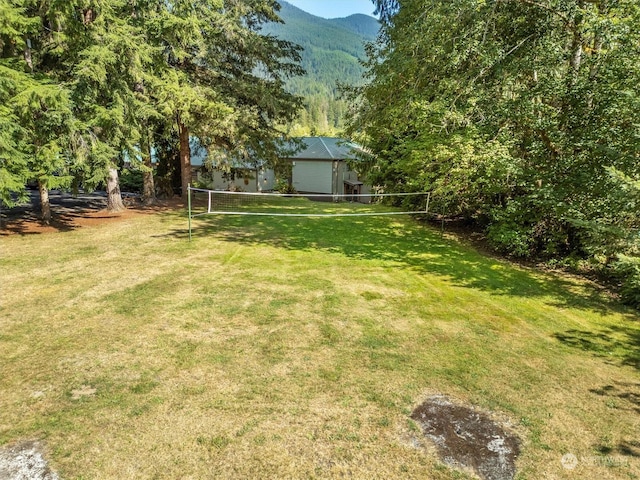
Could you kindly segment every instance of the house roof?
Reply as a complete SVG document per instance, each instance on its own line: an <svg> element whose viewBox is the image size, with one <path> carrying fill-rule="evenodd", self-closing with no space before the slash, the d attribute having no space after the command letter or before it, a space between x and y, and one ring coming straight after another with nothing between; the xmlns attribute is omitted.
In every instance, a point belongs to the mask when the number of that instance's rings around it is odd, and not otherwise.
<svg viewBox="0 0 640 480"><path fill-rule="evenodd" d="M330 137L303 137L299 139L303 142L303 149L291 157L293 159L304 159L313 160L317 159L328 160L341 160L354 157L353 151L359 147L345 139Z"/></svg>
<svg viewBox="0 0 640 480"><path fill-rule="evenodd" d="M345 139L340 138L316 136L317 137L299 137L303 144L303 148L298 153L286 158L304 160L342 160L354 158L354 151L361 150L360 146ZM208 155L206 150L194 136L190 141L191 151L191 166L203 166ZM257 161L256 160L243 162L238 160L233 160L230 166L236 168L254 169L262 167L265 162L261 160Z"/></svg>

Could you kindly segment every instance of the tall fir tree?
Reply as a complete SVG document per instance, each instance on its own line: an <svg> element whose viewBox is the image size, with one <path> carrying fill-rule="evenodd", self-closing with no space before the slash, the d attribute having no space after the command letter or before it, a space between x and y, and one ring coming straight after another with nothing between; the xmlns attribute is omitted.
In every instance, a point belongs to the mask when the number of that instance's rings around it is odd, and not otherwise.
<svg viewBox="0 0 640 480"><path fill-rule="evenodd" d="M300 74L298 47L259 32L261 24L277 20L278 3L272 0L175 0L166 2L113 0L72 0L67 2L26 0L0 0L2 55L0 67L11 73L0 84L0 95L9 105L0 109L0 123L17 125L0 134L0 191L7 202L29 176L39 176L43 187L68 186L72 179L90 189L105 182L110 211L124 208L118 185L118 167L125 161L137 163L144 173L144 200L154 201L151 155L154 139L150 133L169 118L177 124L180 141L183 195L191 177L190 138L196 135L215 157L246 157L252 155L275 160L284 132L283 125L294 118L301 100L284 90L284 77Z"/></svg>
<svg viewBox="0 0 640 480"><path fill-rule="evenodd" d="M222 0L190 2L178 1L165 3L156 43L165 54L167 70L157 92L167 113L171 111L179 131L182 181L182 192L184 197L191 178L190 149L190 136L196 136L209 150L212 158L235 156L246 157L249 152L262 158L275 159L278 141L284 136L284 130L278 127L294 118L301 100L285 91L283 77L300 73L298 48L287 42L259 33L260 26L269 21L278 21L276 11L279 6L275 1Z"/></svg>
<svg viewBox="0 0 640 480"><path fill-rule="evenodd" d="M0 112L1 121L9 127L3 134L0 157L3 165L0 170L4 172L1 190L5 201L9 201L9 190L21 194L25 180L36 180L40 194L41 218L44 223L51 223L49 189L70 187L72 178L69 174L74 158L68 155L74 124L69 90L65 84L61 83L57 71L51 65L59 46L60 26L52 21L56 16L57 10L52 6L40 4L30 0L1 0L0 5L3 21L0 28L0 96L6 101Z"/></svg>
<svg viewBox="0 0 640 480"><path fill-rule="evenodd" d="M153 70L153 48L149 43L140 19L147 15L144 2L133 4L124 0L110 0L94 4L81 2L74 8L74 16L81 20L72 23L69 35L73 40L68 60L72 69L71 81L76 109L76 114L82 122L84 130L79 136L87 147L85 155L90 166L90 175L83 179L91 187L105 178L109 210L116 211L124 209L118 181L118 167L124 159L135 161L139 158L142 135L147 120L153 113L145 93L145 82Z"/></svg>

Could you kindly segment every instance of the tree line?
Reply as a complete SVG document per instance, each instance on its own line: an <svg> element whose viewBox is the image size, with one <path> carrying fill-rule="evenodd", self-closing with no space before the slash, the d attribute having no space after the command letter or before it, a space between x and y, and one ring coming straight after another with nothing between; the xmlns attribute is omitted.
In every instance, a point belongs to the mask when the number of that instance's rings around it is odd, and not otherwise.
<svg viewBox="0 0 640 480"><path fill-rule="evenodd" d="M275 0L80 0L0 0L0 201L10 206L25 198L25 186L29 181L37 184L41 198L43 222L52 220L47 193L53 188L95 188L102 183L108 192L108 208L115 211L124 207L118 185L118 170L126 161L143 170L143 198L148 204L156 199L151 155L154 150L159 159L167 159L179 152L177 171L171 172L171 161L158 167L167 174L177 174L184 196L191 178L190 139L193 135L219 160L254 155L266 160L279 158L278 151L285 143L285 126L294 119L301 105L301 98L285 91L284 83L288 78L303 74L299 46L259 32L262 24L281 21L278 15L279 5Z"/></svg>
<svg viewBox="0 0 640 480"><path fill-rule="evenodd" d="M629 303L640 306L640 4L635 0L375 0L384 25L379 40L368 47L367 84L350 92L356 114L350 119L347 132L372 153L365 158L370 183L401 191L433 190L439 212L464 219L482 228L495 249L516 257L545 258L552 262L592 269L621 283L623 298Z"/></svg>

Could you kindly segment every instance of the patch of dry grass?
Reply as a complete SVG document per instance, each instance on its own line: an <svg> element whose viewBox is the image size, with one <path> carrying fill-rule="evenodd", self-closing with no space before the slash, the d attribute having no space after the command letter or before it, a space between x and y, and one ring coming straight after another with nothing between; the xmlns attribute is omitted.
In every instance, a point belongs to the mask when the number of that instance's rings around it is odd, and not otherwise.
<svg viewBox="0 0 640 480"><path fill-rule="evenodd" d="M194 242L186 242L184 216L166 213L57 234L6 237L0 240L0 445L26 439L45 440L53 466L65 478L467 478L438 463L408 415L430 393L442 393L490 411L511 423L525 441L519 464L519 478L636 478L640 473L640 319L578 280L528 271L483 256L408 219L252 219L204 217L196 222ZM574 471L565 470L560 459L571 452L581 460Z"/></svg>

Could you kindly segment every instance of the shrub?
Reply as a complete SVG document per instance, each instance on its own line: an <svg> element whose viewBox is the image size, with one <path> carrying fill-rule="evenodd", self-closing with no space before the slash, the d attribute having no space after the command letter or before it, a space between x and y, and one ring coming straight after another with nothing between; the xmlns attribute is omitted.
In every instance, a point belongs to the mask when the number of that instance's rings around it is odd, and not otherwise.
<svg viewBox="0 0 640 480"><path fill-rule="evenodd" d="M501 252L519 257L527 257L531 255L532 244L531 241L531 232L526 228L514 223L499 223L490 226L487 230L487 237L492 247Z"/></svg>
<svg viewBox="0 0 640 480"><path fill-rule="evenodd" d="M129 168L123 168L119 180L120 187L123 192L142 193L143 187L143 175L141 171Z"/></svg>
<svg viewBox="0 0 640 480"><path fill-rule="evenodd" d="M295 188L286 181L280 180L275 184L274 190L278 192L278 193L287 194L296 194L297 192Z"/></svg>
<svg viewBox="0 0 640 480"><path fill-rule="evenodd" d="M621 295L623 302L636 308L640 308L640 257L635 257L623 255L618 255L618 259L613 265L614 270L616 277L620 279L621 283Z"/></svg>

